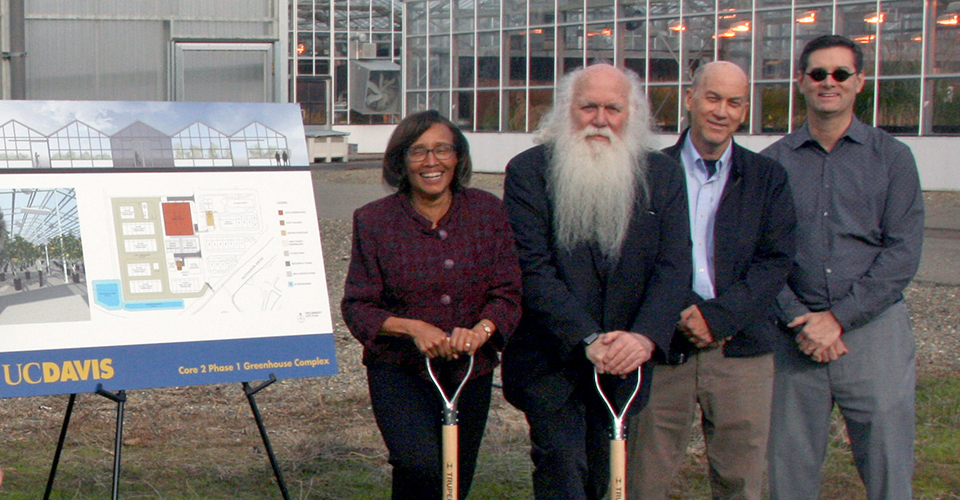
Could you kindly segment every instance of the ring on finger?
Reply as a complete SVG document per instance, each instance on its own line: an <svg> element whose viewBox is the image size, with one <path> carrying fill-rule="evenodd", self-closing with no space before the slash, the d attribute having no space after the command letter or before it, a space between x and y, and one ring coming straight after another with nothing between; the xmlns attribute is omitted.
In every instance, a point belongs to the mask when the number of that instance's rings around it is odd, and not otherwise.
<svg viewBox="0 0 960 500"><path fill-rule="evenodd" d="M467 342L465 345L467 349L471 348L471 343Z"/></svg>

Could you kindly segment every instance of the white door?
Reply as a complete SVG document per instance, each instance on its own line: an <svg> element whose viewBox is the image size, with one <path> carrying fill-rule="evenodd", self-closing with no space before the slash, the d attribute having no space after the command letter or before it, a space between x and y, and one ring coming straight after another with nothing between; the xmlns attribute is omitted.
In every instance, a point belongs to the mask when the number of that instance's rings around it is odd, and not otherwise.
<svg viewBox="0 0 960 500"><path fill-rule="evenodd" d="M176 42L174 46L174 71L175 79L173 100L185 102L275 102L273 75L273 43L210 43Z"/></svg>

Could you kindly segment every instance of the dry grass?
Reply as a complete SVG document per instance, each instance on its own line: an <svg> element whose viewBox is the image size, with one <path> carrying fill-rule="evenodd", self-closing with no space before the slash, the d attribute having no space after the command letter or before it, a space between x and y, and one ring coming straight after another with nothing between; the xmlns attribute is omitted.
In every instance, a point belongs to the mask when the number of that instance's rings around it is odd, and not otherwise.
<svg viewBox="0 0 960 500"><path fill-rule="evenodd" d="M129 391L124 420L121 490L126 498L280 498L261 439L239 384ZM330 396L316 382L307 379L280 381L255 396L292 498L388 498L389 474L386 452L375 425L366 395ZM5 478L0 498L40 498L67 403L67 396L6 399L0 409L0 442ZM116 404L95 395L80 395L74 409L54 490L59 498L91 498L107 496L111 488ZM511 484L504 474L513 474L513 484L529 477L525 424L521 414L497 397L493 403L476 490ZM523 485L512 484L511 488L523 493Z"/></svg>

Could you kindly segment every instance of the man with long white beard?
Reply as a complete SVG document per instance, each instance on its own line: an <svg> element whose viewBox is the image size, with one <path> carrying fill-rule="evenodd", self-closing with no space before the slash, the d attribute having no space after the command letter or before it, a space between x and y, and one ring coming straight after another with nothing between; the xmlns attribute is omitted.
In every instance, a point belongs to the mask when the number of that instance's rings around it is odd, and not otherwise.
<svg viewBox="0 0 960 500"><path fill-rule="evenodd" d="M677 162L655 151L649 128L649 110L636 74L602 63L568 74L559 85L553 110L542 120L538 140L541 144L514 157L506 168L505 201L517 242L523 276L523 318L504 350L502 371L506 398L527 414L532 445L534 491L537 499L600 499L606 490L609 473L608 445L605 431L611 419L593 384L593 372L625 377L643 366L644 384L630 411L639 411L648 396L650 370L644 363L667 348L691 282L690 243L684 175ZM632 383L613 377L622 387Z"/></svg>

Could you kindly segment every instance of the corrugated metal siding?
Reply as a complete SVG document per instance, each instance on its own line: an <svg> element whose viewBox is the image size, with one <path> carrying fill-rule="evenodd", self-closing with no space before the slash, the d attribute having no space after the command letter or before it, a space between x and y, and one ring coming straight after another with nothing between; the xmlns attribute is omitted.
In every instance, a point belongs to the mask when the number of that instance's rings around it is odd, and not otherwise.
<svg viewBox="0 0 960 500"><path fill-rule="evenodd" d="M176 1L164 0L27 0L25 7L27 17L52 15L64 18L77 17L89 17L102 19L117 18L155 18L189 20L226 20L270 18L276 2L269 0L180 0Z"/></svg>
<svg viewBox="0 0 960 500"><path fill-rule="evenodd" d="M27 99L124 100L168 100L172 94L171 84L177 76L169 74L174 65L170 59L172 43L179 40L222 42L247 41L280 42L277 0L109 0L26 0ZM241 88L251 85L250 76L245 73L240 77L234 68L225 76L241 78L235 84ZM269 89L276 84L267 83Z"/></svg>
<svg viewBox="0 0 960 500"><path fill-rule="evenodd" d="M27 99L128 100L163 100L167 92L164 72L166 53L162 23L150 21L33 20L27 23L27 50L30 58L27 68Z"/></svg>

